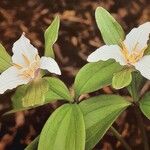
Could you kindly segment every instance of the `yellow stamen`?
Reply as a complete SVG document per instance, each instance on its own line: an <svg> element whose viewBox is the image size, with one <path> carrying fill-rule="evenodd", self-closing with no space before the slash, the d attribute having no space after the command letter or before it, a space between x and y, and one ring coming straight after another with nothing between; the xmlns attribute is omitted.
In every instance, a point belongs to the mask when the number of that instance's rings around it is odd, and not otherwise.
<svg viewBox="0 0 150 150"><path fill-rule="evenodd" d="M22 69L23 67L22 66L18 64L12 63L12 65L16 67L18 69Z"/></svg>
<svg viewBox="0 0 150 150"><path fill-rule="evenodd" d="M125 44L122 42L121 43L121 48L122 46L121 51L122 53L125 58L128 58L129 57L129 53L127 48Z"/></svg>
<svg viewBox="0 0 150 150"><path fill-rule="evenodd" d="M137 62L138 60L139 62L139 58L140 60L143 56L144 54L144 50L145 51L147 47L144 48L140 51L136 51L136 50L138 43L136 44L131 53L131 55L129 52L126 46L122 41L121 44L121 48L122 46L121 51L128 64L133 64Z"/></svg>
<svg viewBox="0 0 150 150"><path fill-rule="evenodd" d="M36 53L35 60L37 61L41 60L40 59L39 55L37 54Z"/></svg>
<svg viewBox="0 0 150 150"><path fill-rule="evenodd" d="M26 65L30 65L30 62L27 56L23 54L22 54L24 61L26 64Z"/></svg>
<svg viewBox="0 0 150 150"><path fill-rule="evenodd" d="M28 79L29 77L31 79L36 78L37 75L36 72L39 68L40 62L40 58L38 54L36 55L32 63L30 63L30 62L26 55L22 54L24 60L27 66L28 67L23 67L17 64L12 64L19 69L23 69L19 71L21 71L19 75L20 76L24 79Z"/></svg>
<svg viewBox="0 0 150 150"><path fill-rule="evenodd" d="M23 74L19 74L19 76L21 76L25 79L29 78L30 76L30 75L22 73Z"/></svg>
<svg viewBox="0 0 150 150"><path fill-rule="evenodd" d="M133 50L134 51L135 51L139 43L140 42L137 42L134 47Z"/></svg>
<svg viewBox="0 0 150 150"><path fill-rule="evenodd" d="M35 73L36 71L39 67L39 63L37 62L35 62L31 64L30 67L29 67L20 74L22 76L25 78L33 78L31 79L35 78Z"/></svg>

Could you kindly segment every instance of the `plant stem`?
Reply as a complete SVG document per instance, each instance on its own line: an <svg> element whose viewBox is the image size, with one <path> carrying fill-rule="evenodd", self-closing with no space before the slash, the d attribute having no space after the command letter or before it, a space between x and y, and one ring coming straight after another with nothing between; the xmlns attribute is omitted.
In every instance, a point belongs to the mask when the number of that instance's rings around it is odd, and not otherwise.
<svg viewBox="0 0 150 150"><path fill-rule="evenodd" d="M139 127L141 131L141 134L144 146L144 150L150 150L147 137L146 132L144 126L143 119L141 113L141 112L138 105L139 105L139 94L137 88L139 88L139 85L137 85L138 83L139 78L138 77L136 74L133 74L132 79L133 79L131 85L131 91L133 99L134 104L133 102L133 104L136 117L139 124Z"/></svg>
<svg viewBox="0 0 150 150"><path fill-rule="evenodd" d="M127 150L132 150L130 146L129 146L127 142L126 144L126 142L120 134L115 128L111 126L110 131L111 129L111 131L122 144L125 148Z"/></svg>
<svg viewBox="0 0 150 150"><path fill-rule="evenodd" d="M138 81L136 73L133 72L132 75L132 81L130 85L128 86L128 90L131 94L134 102L137 102L139 99L139 94L137 88L137 79Z"/></svg>
<svg viewBox="0 0 150 150"><path fill-rule="evenodd" d="M138 121L140 130L141 130L141 134L144 146L144 149L146 150L150 150L148 142L148 140L144 126L144 125L141 113L138 106L135 105L134 110L135 110L135 114Z"/></svg>

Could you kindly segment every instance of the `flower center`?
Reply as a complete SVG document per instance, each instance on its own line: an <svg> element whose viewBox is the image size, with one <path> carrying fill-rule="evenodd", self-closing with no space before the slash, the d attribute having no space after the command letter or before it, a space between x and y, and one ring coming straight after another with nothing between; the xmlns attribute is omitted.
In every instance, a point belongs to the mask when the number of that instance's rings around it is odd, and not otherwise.
<svg viewBox="0 0 150 150"><path fill-rule="evenodd" d="M128 62L126 63L130 65L134 64L142 58L144 54L144 52L147 47L144 48L140 51L136 51L136 46L139 44L137 43L135 47L130 54L125 44L122 42L121 45L121 52L126 60Z"/></svg>
<svg viewBox="0 0 150 150"><path fill-rule="evenodd" d="M20 71L19 76L20 76L24 79L26 79L30 78L32 80L36 78L38 75L39 77L40 68L39 70L40 66L40 58L38 54L37 54L33 60L33 62L30 62L30 61L26 55L22 54L24 61L27 66L28 67L22 67L21 65L17 64L12 64Z"/></svg>
<svg viewBox="0 0 150 150"><path fill-rule="evenodd" d="M21 76L24 78L29 78L33 79L37 77L40 70L39 69L39 62L33 62L29 67L22 70L22 73L20 73L20 77Z"/></svg>

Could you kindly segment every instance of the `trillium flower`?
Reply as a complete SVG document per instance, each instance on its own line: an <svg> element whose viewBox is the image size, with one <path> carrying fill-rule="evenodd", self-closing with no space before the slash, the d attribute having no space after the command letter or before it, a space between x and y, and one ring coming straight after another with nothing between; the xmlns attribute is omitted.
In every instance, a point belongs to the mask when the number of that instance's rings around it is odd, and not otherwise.
<svg viewBox="0 0 150 150"><path fill-rule="evenodd" d="M13 53L12 60L12 66L5 71L0 75L0 94L3 94L6 90L15 88L20 85L26 84L40 77L40 70L42 69L46 70L45 69L52 73L54 73L60 75L61 73L61 72L58 65L54 59L49 57L46 57L44 56L40 58L38 51L32 44L31 46L29 39L26 38L24 32L21 37L15 42L12 49Z"/></svg>
<svg viewBox="0 0 150 150"><path fill-rule="evenodd" d="M144 53L147 47L147 43L149 39L150 29L150 22L148 22L141 25L137 28L133 28L130 32L126 37L124 41L119 44L121 45L105 45L99 48L91 54L88 56L87 61L90 62L96 62L100 60L107 61L105 60L111 59L115 59L115 61L120 63L120 65L134 66L137 70L139 70L142 75L146 78L150 80L150 55L145 55L144 57Z"/></svg>

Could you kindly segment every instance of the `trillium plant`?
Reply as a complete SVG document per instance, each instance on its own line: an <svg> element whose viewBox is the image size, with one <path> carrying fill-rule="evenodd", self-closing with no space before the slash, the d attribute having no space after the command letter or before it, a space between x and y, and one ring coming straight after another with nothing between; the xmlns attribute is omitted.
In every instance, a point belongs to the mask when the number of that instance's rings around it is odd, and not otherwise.
<svg viewBox="0 0 150 150"><path fill-rule="evenodd" d="M88 63L80 69L75 78L73 93L67 87L56 75L61 75L61 70L56 62L53 50L53 46L57 39L60 21L58 16L56 16L52 23L46 30L44 34L45 42L45 47L44 56L40 56L37 50L30 42L24 32L21 36L13 45L12 51L13 53L12 57L7 53L4 47L0 44L0 94L4 94L12 90L14 93L12 97L12 109L4 114L5 116L16 112L26 110L59 100L63 104L52 113L46 122L41 132L25 149L28 150L92 150L98 142L102 139L104 135L110 132L118 139L126 150L132 150L133 144L125 141L121 135L113 126L117 118L129 107L133 108L134 110L132 117L136 117L138 126L140 133L144 150L149 150L149 142L143 120L144 115L150 120L150 93L145 88L145 84L150 78L150 69L149 65L150 61L150 48L149 44L150 26L150 22L143 23L138 27L133 28L126 36L120 24L102 7L97 7L95 14L96 22L100 31L105 44L90 54L87 58ZM109 86L115 90L115 93L123 88L129 95L111 94L102 94L99 90L107 86ZM92 96L91 92L95 92L96 96Z"/></svg>
<svg viewBox="0 0 150 150"><path fill-rule="evenodd" d="M146 55L145 57L144 54L144 53L148 46L147 45L148 39L149 41L150 27L150 22L147 22L137 28L132 29L130 33L126 36L125 40L123 41L120 40L120 42L117 46L117 44L109 45L105 45L99 48L89 56L87 60L90 62L96 62L101 60L105 61L109 59L115 59L117 63L118 61L120 64L121 65L126 66L130 68L134 66L135 68L136 69L140 71L140 72L145 78L150 79L150 73L149 66L145 64L148 64L150 60L150 56Z"/></svg>
<svg viewBox="0 0 150 150"><path fill-rule="evenodd" d="M20 85L29 83L29 82L38 80L41 78L40 71L42 69L47 69L49 72L54 73L60 75L61 73L59 68L56 62L53 58L49 57L41 57L40 59L38 52L36 48L31 45L29 40L24 36L24 33L23 33L19 40L14 43L13 50L12 62L12 66L10 67L5 71L1 74L0 79L1 86L0 87L0 94L3 94L6 90L15 88Z"/></svg>

